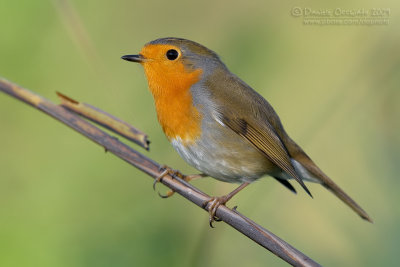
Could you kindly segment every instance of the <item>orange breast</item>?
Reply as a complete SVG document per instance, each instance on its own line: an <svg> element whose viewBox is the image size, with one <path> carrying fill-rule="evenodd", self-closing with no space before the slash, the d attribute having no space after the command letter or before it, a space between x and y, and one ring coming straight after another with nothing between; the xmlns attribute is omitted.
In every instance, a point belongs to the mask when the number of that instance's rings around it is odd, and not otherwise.
<svg viewBox="0 0 400 267"><path fill-rule="evenodd" d="M199 69L189 72L187 71L182 63L176 63L172 66L167 62L153 61L149 61L143 64L150 89L154 97L158 119L165 133L169 140L179 138L185 143L192 143L201 135L201 115L194 105L190 91L192 85L199 81L202 71Z"/></svg>

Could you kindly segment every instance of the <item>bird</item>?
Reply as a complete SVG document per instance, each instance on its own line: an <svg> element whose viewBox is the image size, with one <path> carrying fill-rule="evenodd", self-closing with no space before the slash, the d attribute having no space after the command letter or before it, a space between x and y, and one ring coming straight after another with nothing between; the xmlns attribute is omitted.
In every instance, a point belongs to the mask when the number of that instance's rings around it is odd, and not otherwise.
<svg viewBox="0 0 400 267"><path fill-rule="evenodd" d="M208 176L224 182L241 184L234 191L221 197L212 197L205 205L209 204L210 226L216 218L216 211L220 205L224 205L236 194L248 185L266 175L270 176L294 193L297 193L290 181L294 180L312 197L304 181L319 183L334 194L366 221L372 222L371 217L348 195L319 168L295 141L289 137L283 126L279 117L269 102L237 76L231 72L215 52L196 42L184 38L166 37L147 42L138 54L122 55L123 60L139 63L143 66L149 89L153 96L158 120L167 138L179 155L189 164L201 172L198 176L188 177L187 182L193 178ZM156 182L172 170L166 169Z"/></svg>

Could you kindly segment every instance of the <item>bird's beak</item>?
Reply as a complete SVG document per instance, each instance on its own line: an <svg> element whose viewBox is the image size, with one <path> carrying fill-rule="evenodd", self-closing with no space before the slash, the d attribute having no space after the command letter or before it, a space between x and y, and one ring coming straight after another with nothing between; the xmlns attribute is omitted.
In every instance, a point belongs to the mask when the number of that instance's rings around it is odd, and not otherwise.
<svg viewBox="0 0 400 267"><path fill-rule="evenodd" d="M142 63L146 60L145 59L142 55L138 54L139 55L125 55L121 57L121 59L133 62Z"/></svg>

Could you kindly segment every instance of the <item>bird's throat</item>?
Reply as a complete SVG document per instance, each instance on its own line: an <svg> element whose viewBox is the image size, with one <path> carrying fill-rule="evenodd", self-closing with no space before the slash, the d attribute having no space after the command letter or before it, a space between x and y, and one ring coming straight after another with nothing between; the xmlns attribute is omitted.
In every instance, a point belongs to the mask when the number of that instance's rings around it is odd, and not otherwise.
<svg viewBox="0 0 400 267"><path fill-rule="evenodd" d="M160 69L160 65L151 66L151 64L144 64L145 71L149 84L149 88L153 95L155 103L158 119L168 139L171 140L179 138L185 143L192 143L201 135L201 115L197 108L193 105L192 95L190 91L191 86L199 81L202 72L200 69L189 72L186 71L183 65L174 71L165 71L165 69Z"/></svg>

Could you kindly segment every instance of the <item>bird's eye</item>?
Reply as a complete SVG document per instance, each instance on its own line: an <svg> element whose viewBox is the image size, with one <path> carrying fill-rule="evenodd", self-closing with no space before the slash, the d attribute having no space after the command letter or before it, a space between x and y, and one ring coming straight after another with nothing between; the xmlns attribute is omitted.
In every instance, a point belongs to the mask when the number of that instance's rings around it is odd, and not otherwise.
<svg viewBox="0 0 400 267"><path fill-rule="evenodd" d="M175 50L175 49L171 49L166 52L166 56L169 60L173 60L177 59L177 58L179 55L178 51Z"/></svg>

